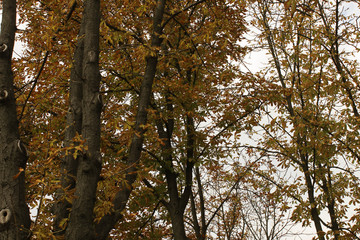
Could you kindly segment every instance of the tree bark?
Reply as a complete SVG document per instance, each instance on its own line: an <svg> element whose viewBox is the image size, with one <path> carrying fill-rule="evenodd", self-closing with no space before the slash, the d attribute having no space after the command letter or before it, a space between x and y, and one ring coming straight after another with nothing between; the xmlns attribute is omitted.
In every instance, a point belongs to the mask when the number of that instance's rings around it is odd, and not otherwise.
<svg viewBox="0 0 360 240"><path fill-rule="evenodd" d="M170 199L170 201L167 207L169 211L171 219L174 236L174 240L188 240L185 230L184 219L184 214L186 206L190 198L192 186L192 173L194 165L195 143L195 132L194 121L192 117L186 115L186 121L185 126L187 134L186 153L185 180L185 187L180 197L178 195L178 189L176 179L177 178L176 174L172 169L165 171Z"/></svg>
<svg viewBox="0 0 360 240"><path fill-rule="evenodd" d="M178 186L177 185L176 180L176 173L173 171L169 170L165 171L165 172L168 185L168 189L170 197L170 202L166 204L166 206L169 212L172 226L173 234L175 240L187 240L190 238L187 238L185 230L184 217L184 213L186 205L189 199L183 196L181 197L178 196L178 189L173 189Z"/></svg>
<svg viewBox="0 0 360 240"><path fill-rule="evenodd" d="M78 42L74 54L74 65L72 66L70 78L69 108L66 118L65 140L65 147L71 147L71 143L76 147L79 143L72 141L77 134L81 136L82 126L82 109L83 87L83 78L82 80L83 64L84 40L85 22L83 17L79 33ZM60 226L64 220L68 219L69 215L69 210L71 207L71 203L65 199L66 195L66 191L69 191L75 188L78 163L79 159L74 157L74 150L70 150L64 157L61 168L61 188L57 193L57 202L54 209L55 218L54 221L54 235L60 235L64 234L66 223L64 226Z"/></svg>
<svg viewBox="0 0 360 240"><path fill-rule="evenodd" d="M191 208L193 220L193 224L197 240L205 240L206 238L207 227L205 215L205 204L203 192L203 187L202 187L200 171L198 165L195 169L195 175L198 189L197 189L199 197L199 202L200 214L201 226L197 218L195 199L192 193L191 194L190 198L191 202Z"/></svg>
<svg viewBox="0 0 360 240"><path fill-rule="evenodd" d="M24 170L26 166L27 158L27 151L20 139L14 94L13 89L13 75L11 67L11 62L16 30L16 0L2 0L2 20L0 38L0 196L0 238L5 240L10 239L28 239L30 235L29 229L30 223L29 209L25 201L25 181Z"/></svg>
<svg viewBox="0 0 360 240"><path fill-rule="evenodd" d="M116 195L114 201L114 211L111 213L104 216L96 227L97 239L106 239L110 231L121 217L121 212L125 207L132 190L132 185L135 181L137 177L137 164L140 158L141 154L144 137L144 134L146 130L144 127L147 122L147 110L151 100L153 80L154 80L157 69L158 57L157 55L158 49L161 45L163 39L160 37L162 33L162 24L166 0L158 0L153 19L153 32L151 42L152 49L154 52L146 57L146 67L144 76L140 90L138 107L135 126L135 132L132 137L129 153L128 162L128 166L126 173L126 184L122 184L122 187Z"/></svg>
<svg viewBox="0 0 360 240"><path fill-rule="evenodd" d="M188 239L185 232L184 217L184 212L179 210L179 211L174 209L176 209L175 206L172 206L172 210L170 213L171 218L172 226L174 237L175 240L189 240L189 237Z"/></svg>
<svg viewBox="0 0 360 240"><path fill-rule="evenodd" d="M311 216L315 226L319 240L325 240L325 236L324 238L325 233L322 228L321 221L319 214L318 208L317 207L317 203L315 197L315 192L314 185L311 179L310 175L307 161L303 160L304 164L301 166L305 176L305 180L307 188L308 198L309 196L310 210Z"/></svg>
<svg viewBox="0 0 360 240"><path fill-rule="evenodd" d="M178 191L177 174L174 168L172 154L171 137L172 139L172 129L165 130L160 122L157 123L157 127L159 136L163 141L164 145L162 149L162 166L164 169L167 185L167 189L169 197L169 202L165 202L165 206L169 211L172 227L174 238L176 240L188 240L185 230L184 217L185 208L191 196L192 180L192 172L194 164L194 151L195 135L194 122L191 116L186 116L186 121L187 141L185 173L185 187L180 197Z"/></svg>
<svg viewBox="0 0 360 240"><path fill-rule="evenodd" d="M82 123L82 136L85 141L83 152L79 160L79 164L77 174L75 197L74 203L72 207L69 224L66 233L66 239L86 239L88 240L95 239L95 234L93 220L93 209L95 204L97 184L99 179L101 168L100 139L100 119L102 104L101 97L99 91L101 77L99 70L99 38L100 16L100 0L87 0L85 3L84 17L85 25L83 75L84 82L83 86Z"/></svg>

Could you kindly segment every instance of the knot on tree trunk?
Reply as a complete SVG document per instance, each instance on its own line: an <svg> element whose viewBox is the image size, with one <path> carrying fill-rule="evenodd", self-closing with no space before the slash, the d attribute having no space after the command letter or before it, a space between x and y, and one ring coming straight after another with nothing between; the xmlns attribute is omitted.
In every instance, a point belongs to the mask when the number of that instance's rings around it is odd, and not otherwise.
<svg viewBox="0 0 360 240"><path fill-rule="evenodd" d="M8 224L11 218L11 210L7 208L3 208L5 209L0 210L0 223L2 226L7 224L7 222Z"/></svg>
<svg viewBox="0 0 360 240"><path fill-rule="evenodd" d="M1 90L0 91L0 103L4 102L8 99L9 95L7 90L3 89Z"/></svg>
<svg viewBox="0 0 360 240"><path fill-rule="evenodd" d="M97 61L97 55L95 51L89 51L88 54L88 62L91 63L96 63Z"/></svg>

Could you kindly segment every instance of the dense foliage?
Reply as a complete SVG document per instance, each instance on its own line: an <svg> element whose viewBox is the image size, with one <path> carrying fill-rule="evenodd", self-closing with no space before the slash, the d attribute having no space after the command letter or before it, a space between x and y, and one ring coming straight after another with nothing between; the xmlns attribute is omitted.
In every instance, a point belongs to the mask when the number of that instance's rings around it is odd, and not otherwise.
<svg viewBox="0 0 360 240"><path fill-rule="evenodd" d="M332 0L1 0L3 16L0 39L0 60L8 70L0 70L0 115L14 109L14 114L5 118L15 118L15 99L18 123L0 124L0 144L10 144L8 133L12 132L21 153L27 145L28 159L26 165L12 166L5 150L0 151L0 179L4 184L0 188L6 196L8 180L21 187L16 201L28 203L32 224L27 226L26 215L22 224L16 223L16 217L10 216L10 225L5 215L15 206L9 207L9 199L0 199L0 239L13 236L14 239L293 239L304 231L311 232L311 238L325 240L325 239L360 239L360 205L359 170L360 169L358 56L360 37L358 24L360 12L357 1ZM16 49L11 59L12 46L8 43L8 30L5 25L15 21L7 18L8 7L17 5ZM4 94L7 84L12 85L14 99ZM17 150L9 153L14 159L24 158ZM11 166L11 174L2 173ZM261 58L251 59L252 56L261 54ZM4 50L3 44L11 46L10 49Z"/></svg>

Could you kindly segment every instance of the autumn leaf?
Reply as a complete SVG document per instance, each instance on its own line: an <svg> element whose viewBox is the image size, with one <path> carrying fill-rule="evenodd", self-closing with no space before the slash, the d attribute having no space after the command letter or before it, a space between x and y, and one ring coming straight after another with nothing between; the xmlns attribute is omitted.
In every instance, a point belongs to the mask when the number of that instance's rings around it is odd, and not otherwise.
<svg viewBox="0 0 360 240"><path fill-rule="evenodd" d="M13 176L13 180L15 180L19 177L22 172L24 172L24 169L20 167L19 170L19 172L15 175Z"/></svg>

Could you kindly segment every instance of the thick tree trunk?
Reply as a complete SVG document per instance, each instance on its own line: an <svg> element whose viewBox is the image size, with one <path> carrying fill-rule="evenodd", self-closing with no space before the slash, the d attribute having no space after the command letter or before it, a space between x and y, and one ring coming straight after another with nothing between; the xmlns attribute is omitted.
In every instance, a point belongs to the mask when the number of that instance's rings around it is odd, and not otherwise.
<svg viewBox="0 0 360 240"><path fill-rule="evenodd" d="M30 223L29 210L25 200L25 181L23 169L25 169L27 160L27 152L25 146L21 143L18 128L18 123L16 111L16 107L13 89L13 76L11 66L11 61L16 29L16 0L2 0L2 19L0 39L0 197L0 239L7 240L29 239L29 233Z"/></svg>
<svg viewBox="0 0 360 240"><path fill-rule="evenodd" d="M176 206L172 206L171 209L170 214L171 218L172 226L174 237L175 240L188 240L190 239L186 237L184 221L184 212L176 209Z"/></svg>
<svg viewBox="0 0 360 240"><path fill-rule="evenodd" d="M184 219L184 214L185 208L189 198L183 197L185 196L181 197L178 196L178 192L176 180L176 173L173 171L169 170L165 171L170 199L170 201L166 206L169 212L171 221L174 238L176 240L187 240L190 238L187 238L185 230Z"/></svg>
<svg viewBox="0 0 360 240"><path fill-rule="evenodd" d="M158 0L154 15L153 22L152 47L154 47L154 53L147 56L146 59L146 67L144 77L142 82L139 96L139 100L135 126L135 132L132 138L129 153L128 162L129 168L127 168L126 182L116 195L114 201L114 211L111 213L104 216L96 227L97 239L106 239L110 231L121 217L121 212L125 207L131 193L132 187L129 188L124 185L130 186L134 183L137 177L137 169L136 165L140 158L143 144L144 134L146 130L143 126L145 126L147 122L147 110L151 100L153 80L154 80L157 68L158 59L157 50L161 45L163 39L160 37L162 33L162 23L165 5L166 0Z"/></svg>
<svg viewBox="0 0 360 240"><path fill-rule="evenodd" d="M85 142L83 153L79 160L77 175L75 198L72 208L68 227L66 231L66 239L72 240L85 239L90 240L95 238L95 234L93 220L93 210L95 203L97 185L101 169L100 138L100 118L102 103L101 97L99 91L100 82L101 78L99 70L99 38L100 16L100 0L87 0L85 3L84 17L85 25L83 73L84 83L83 87L82 122L82 136Z"/></svg>
<svg viewBox="0 0 360 240"><path fill-rule="evenodd" d="M84 41L83 37L85 29L85 22L83 17L80 29L78 41L74 54L74 64L71 69L70 82L69 107L66 119L65 140L65 147L70 147L72 143L76 147L77 142L72 141L77 134L81 135L82 128L82 108L83 86L82 73L83 69ZM74 150L70 150L65 156L62 163L61 170L62 175L61 178L61 188L57 193L57 202L54 209L55 218L54 221L54 235L60 235L64 234L66 223L64 226L60 226L63 220L69 218L69 209L71 208L71 204L65 199L66 195L66 191L69 191L75 188L78 163L79 159L73 157Z"/></svg>

